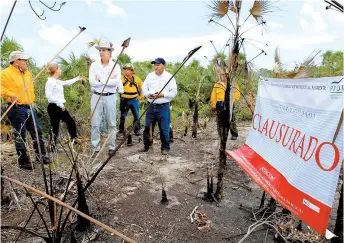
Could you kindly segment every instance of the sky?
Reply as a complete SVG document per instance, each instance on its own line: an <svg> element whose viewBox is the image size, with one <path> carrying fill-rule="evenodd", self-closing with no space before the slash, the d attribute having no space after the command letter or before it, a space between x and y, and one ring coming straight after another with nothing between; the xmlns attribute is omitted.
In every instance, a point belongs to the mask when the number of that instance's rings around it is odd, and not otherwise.
<svg viewBox="0 0 344 243"><path fill-rule="evenodd" d="M31 9L27 0L18 0L6 31L6 36L13 38L22 45L26 53L34 59L37 65L43 65L49 62L79 31L78 26L86 27L85 31L78 36L60 55L66 59L73 51L77 56L85 52L94 59L99 59L98 51L94 48L88 48L87 43L95 39L100 39L113 42L115 48L114 57L120 52L122 43L126 38L131 37L130 46L124 51L135 61L144 61L162 57L168 62L181 62L188 52L201 44L203 46L191 59L199 60L202 65L206 65L210 62L203 56L211 58L217 53L209 40L212 40L216 49L228 53L229 47L223 49L231 33L226 29L214 23L208 23L211 11L207 6L212 1L172 1L158 0L152 1L138 0L134 1L98 0L89 0L67 1L60 11L51 11L38 1L32 0L32 6L39 13L44 13L45 20L40 20ZM322 0L288 1L287 0L271 1L275 11L265 16L267 27L264 31L259 26L248 31L242 36L246 38L244 46L247 59L250 60L259 54L263 48L268 55L261 55L252 61L256 68L265 68L272 69L274 64L274 48L279 47L282 63L289 69L294 68L295 64L304 61L314 50L322 50L343 51L344 36L342 30L344 23L344 15L334 10L325 10L327 4ZM2 32L14 0L0 0L0 28ZM242 24L249 14L249 10L253 5L253 0L244 0L240 23ZM256 25L255 20L251 15L242 27L242 32ZM227 17L218 21L232 31L231 25ZM49 6L53 5L55 1L43 1ZM229 17L235 18L235 13L229 12ZM321 62L321 56L316 62Z"/></svg>

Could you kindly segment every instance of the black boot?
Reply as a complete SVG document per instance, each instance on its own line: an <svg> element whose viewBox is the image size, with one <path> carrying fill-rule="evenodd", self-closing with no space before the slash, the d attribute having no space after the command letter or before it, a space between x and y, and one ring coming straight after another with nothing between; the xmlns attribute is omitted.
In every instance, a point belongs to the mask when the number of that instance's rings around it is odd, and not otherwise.
<svg viewBox="0 0 344 243"><path fill-rule="evenodd" d="M50 158L46 155L42 155L43 164L50 164L51 162ZM36 161L37 163L41 163L40 156L39 154L36 154Z"/></svg>
<svg viewBox="0 0 344 243"><path fill-rule="evenodd" d="M19 157L19 168L20 168L28 170L32 170L33 168L29 158L26 153L27 152L22 152Z"/></svg>

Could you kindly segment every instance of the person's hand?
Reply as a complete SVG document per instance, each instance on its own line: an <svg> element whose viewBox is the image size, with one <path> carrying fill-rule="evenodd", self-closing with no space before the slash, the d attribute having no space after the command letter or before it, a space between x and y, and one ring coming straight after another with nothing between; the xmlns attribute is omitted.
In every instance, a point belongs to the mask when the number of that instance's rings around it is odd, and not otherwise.
<svg viewBox="0 0 344 243"><path fill-rule="evenodd" d="M86 82L86 77L82 76L78 76L80 82L83 84Z"/></svg>
<svg viewBox="0 0 344 243"><path fill-rule="evenodd" d="M164 94L162 93L158 94L160 93L156 92L155 95L156 98L164 98Z"/></svg>
<svg viewBox="0 0 344 243"><path fill-rule="evenodd" d="M65 111L65 107L63 107L61 109L63 113Z"/></svg>
<svg viewBox="0 0 344 243"><path fill-rule="evenodd" d="M16 101L17 97L15 96L11 96L10 98L12 103ZM18 100L19 102L19 99Z"/></svg>

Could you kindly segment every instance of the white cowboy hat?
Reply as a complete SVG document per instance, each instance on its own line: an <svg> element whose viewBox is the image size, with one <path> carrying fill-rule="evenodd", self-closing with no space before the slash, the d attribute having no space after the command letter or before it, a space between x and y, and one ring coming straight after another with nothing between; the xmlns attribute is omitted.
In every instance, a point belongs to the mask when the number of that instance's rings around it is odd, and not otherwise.
<svg viewBox="0 0 344 243"><path fill-rule="evenodd" d="M114 45L110 42L101 42L96 46L94 47L99 50L102 49L107 49L111 51L115 50L114 49L112 46Z"/></svg>

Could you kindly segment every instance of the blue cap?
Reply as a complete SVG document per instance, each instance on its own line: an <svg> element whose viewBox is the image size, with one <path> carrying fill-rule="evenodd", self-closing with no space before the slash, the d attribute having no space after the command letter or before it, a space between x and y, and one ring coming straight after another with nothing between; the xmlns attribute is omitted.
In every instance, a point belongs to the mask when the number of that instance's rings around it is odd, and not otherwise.
<svg viewBox="0 0 344 243"><path fill-rule="evenodd" d="M152 60L151 64L157 64L155 63L160 64L166 65L164 64L166 63L164 59L159 57L160 58L156 58L153 62Z"/></svg>

